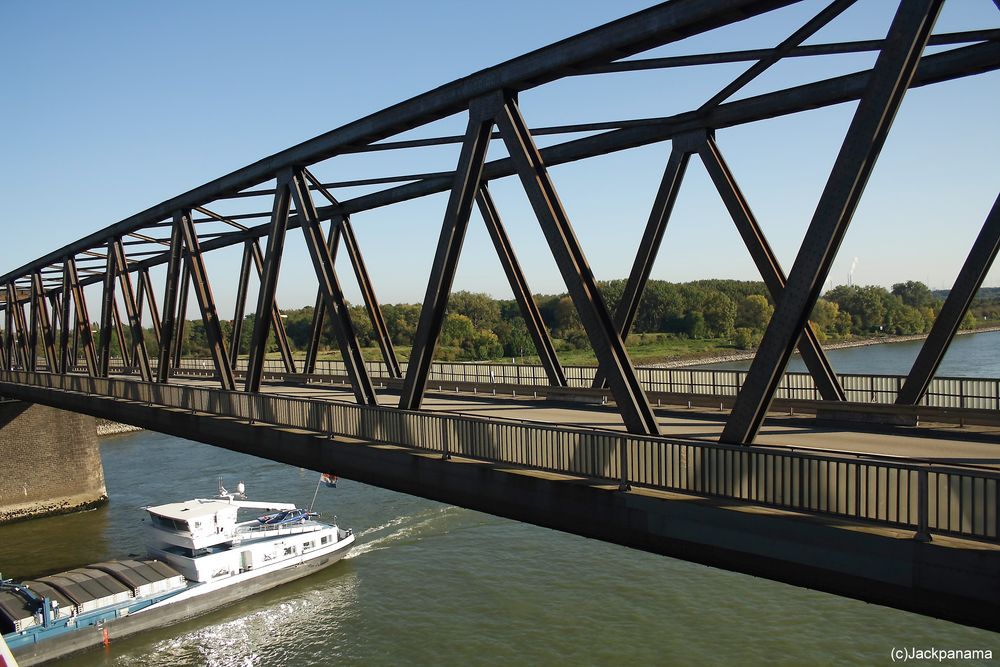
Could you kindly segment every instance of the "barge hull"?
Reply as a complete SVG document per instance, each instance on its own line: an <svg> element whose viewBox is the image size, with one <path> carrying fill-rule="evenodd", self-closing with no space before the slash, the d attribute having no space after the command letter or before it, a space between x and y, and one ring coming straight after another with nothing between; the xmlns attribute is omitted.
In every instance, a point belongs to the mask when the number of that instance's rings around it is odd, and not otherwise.
<svg viewBox="0 0 1000 667"><path fill-rule="evenodd" d="M176 602L172 602L112 621L106 625L110 642L139 632L162 627L190 619L244 599L250 596L307 576L332 565L341 559L353 545L352 539L349 543L327 554L317 556L301 563L271 572L200 595ZM21 667L28 667L100 645L103 641L103 634L100 628L89 627L38 642L14 651L14 656Z"/></svg>

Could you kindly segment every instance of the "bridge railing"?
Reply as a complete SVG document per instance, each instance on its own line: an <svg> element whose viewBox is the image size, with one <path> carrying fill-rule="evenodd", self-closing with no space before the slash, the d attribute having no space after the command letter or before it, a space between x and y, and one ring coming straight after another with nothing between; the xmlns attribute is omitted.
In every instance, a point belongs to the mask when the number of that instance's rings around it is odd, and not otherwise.
<svg viewBox="0 0 1000 667"><path fill-rule="evenodd" d="M1000 542L1000 473L994 471L852 455L841 455L768 447L748 447L637 436L610 430L575 428L442 413L415 412L310 399L227 391L189 386L154 384L129 380L7 371L0 373L3 381L101 396L307 430L315 433L400 445L452 455L670 491L723 498L799 512L828 515L885 526Z"/></svg>
<svg viewBox="0 0 1000 667"><path fill-rule="evenodd" d="M746 378L746 371L690 368L661 368L639 367L636 374L646 391L724 397L735 397ZM548 380L543 367L539 365L478 362L438 362L433 364L428 377L429 383L467 382L483 385L498 384L529 386L547 386ZM974 378L938 377L933 379L920 405L932 407L1000 410L1000 378ZM839 374L849 402L893 404L906 377L902 375ZM818 400L822 398L811 376L801 372L786 372L776 394L778 399ZM596 368L592 366L568 366L564 368L570 387L586 388L593 384ZM348 371L340 360L321 360L316 362L315 373L321 375L346 376ZM384 379L391 377L385 362L365 361L370 377ZM213 365L210 359L182 359L180 369L211 370ZM281 360L271 359L265 361L264 372L281 374L285 369ZM246 370L246 360L239 360L235 370ZM400 366L405 374L406 365L404 361Z"/></svg>

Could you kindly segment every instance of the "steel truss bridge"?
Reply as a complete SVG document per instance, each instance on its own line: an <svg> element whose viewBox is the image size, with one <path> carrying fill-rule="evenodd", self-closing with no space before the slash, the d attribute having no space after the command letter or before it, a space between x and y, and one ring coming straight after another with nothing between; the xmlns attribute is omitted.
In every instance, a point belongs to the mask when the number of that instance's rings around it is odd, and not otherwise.
<svg viewBox="0 0 1000 667"><path fill-rule="evenodd" d="M856 381L835 374L808 321L906 91L1000 69L1000 29L935 34L933 28L942 0L903 0L884 39L805 45L806 41L855 2L834 0L773 48L665 57L642 57L650 50L794 4L794 0L672 0L426 92L239 169L80 239L3 275L0 394L103 416L490 512L645 549L993 628L1000 616L1000 477L991 461L947 463L819 448L809 451L757 444L766 415L791 387L808 391L817 411L860 409ZM702 160L777 307L747 373L701 394L726 397L729 407L715 442L672 437L651 401L650 375L635 368L624 347L692 155ZM526 423L441 410L440 372L433 361L473 206L478 206L541 361L528 382L491 378L493 385L553 396L598 395L621 419L589 429L572 422ZM715 131L847 102L857 107L791 269L783 271L714 137ZM670 152L619 307L609 312L548 170L555 166L669 140ZM670 116L531 128L518 94L564 78L745 61L746 70L697 108ZM414 342L406 364L397 359L350 216L443 192L449 194ZM583 373L562 366L489 189L492 182L512 176L522 185L598 360L598 369ZM904 415L933 405L935 373L1000 247L1000 198L990 212L909 375L878 384L878 402ZM275 297L287 233L300 228L319 284L305 362L294 360ZM312 171L347 155L443 145L460 149L454 171L402 174L328 183ZM783 59L849 53L877 54L872 68L741 99L731 98L746 85ZM231 340L224 335L204 256L231 246L243 249ZM377 370L363 355L333 260L341 245L346 250L382 354ZM212 355L207 373L180 356L185 314L193 291ZM458 114L468 122L464 135L401 139L400 135ZM335 370L317 362L320 334L329 316L342 360ZM239 345L252 273L259 281L250 345L243 359ZM454 390L480 403L501 400L479 376ZM94 337L84 287L101 285L100 328ZM790 380L784 369L796 348L808 366L808 377ZM273 333L281 353L280 369L269 368L264 352ZM225 213L231 200L260 202L259 213ZM361 184L386 187L342 200L334 192ZM975 394L975 410L995 413L997 396ZM142 323L151 322L159 354L149 355ZM491 143L501 142L510 157L486 160ZM521 417L549 409L530 401L517 406ZM584 134L540 148L535 138ZM154 285L153 267L165 267L165 281ZM112 360L112 338L126 358Z"/></svg>

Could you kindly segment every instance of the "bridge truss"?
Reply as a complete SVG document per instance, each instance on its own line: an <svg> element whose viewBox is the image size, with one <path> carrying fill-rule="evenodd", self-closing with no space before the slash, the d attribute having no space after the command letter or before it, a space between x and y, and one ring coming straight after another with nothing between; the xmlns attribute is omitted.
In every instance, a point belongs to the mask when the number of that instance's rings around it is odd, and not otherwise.
<svg viewBox="0 0 1000 667"><path fill-rule="evenodd" d="M329 315L357 403L378 405L334 262L339 246L347 252L389 375L402 381L399 408L418 411L422 403L473 205L478 206L551 385L566 386L567 380L489 188L493 181L516 176L526 194L599 362L594 387L608 386L628 431L640 435L657 435L656 417L624 346L692 154L700 157L777 306L723 433L724 443L752 444L773 399L791 354L798 347L824 401L845 401L845 393L808 321L906 90L1000 69L1000 29L935 34L932 30L943 0L903 0L884 40L803 44L855 2L834 0L774 48L668 57L637 57L650 50L791 5L795 0L671 0L424 93L232 172L67 245L0 277L4 333L0 354L4 366L69 374L81 358L90 377L108 377L114 336L131 370L147 382L165 383L180 363L184 316L191 291L200 310L217 379L223 391L260 391L268 337L274 333L286 372L314 373L321 330ZM858 103L792 269L783 271L715 140L714 131L846 102ZM609 312L549 172L550 167L670 140L670 154L619 307ZM747 69L697 108L670 116L530 128L518 94L563 78L746 61ZM397 358L350 219L355 214L443 192L450 193L406 373ZM897 396L899 404L919 403L1000 247L1000 199L995 203L916 362ZM275 298L287 232L301 229L319 285L307 356L302 365L294 361ZM454 171L381 176L326 184L314 175L315 167L348 155L443 145L461 146ZM734 101L733 95L784 58L871 52L878 55L872 68ZM225 341L204 254L232 246L243 248L232 336ZM259 287L246 372L235 371L251 273L258 275ZM461 113L468 123L464 135L401 140L397 136ZM95 338L83 287L102 284L99 331ZM222 214L218 208L236 198L268 203L258 213ZM384 189L348 199L337 198L335 190L359 185L386 185ZM143 339L142 321L151 321L160 353L152 359ZM535 138L590 133L539 148ZM487 161L491 143L501 142L510 157ZM165 283L155 286L149 269L165 265ZM926 46L949 47L923 56Z"/></svg>

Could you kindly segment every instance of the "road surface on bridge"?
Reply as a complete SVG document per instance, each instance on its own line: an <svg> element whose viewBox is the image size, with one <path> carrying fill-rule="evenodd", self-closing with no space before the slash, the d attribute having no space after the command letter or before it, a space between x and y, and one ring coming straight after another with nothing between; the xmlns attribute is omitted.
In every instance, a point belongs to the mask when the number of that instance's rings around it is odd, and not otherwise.
<svg viewBox="0 0 1000 667"><path fill-rule="evenodd" d="M987 465L1000 468L1000 429L943 425L932 427L901 428L871 427L860 423L855 431L849 426L817 425L808 417L789 418L786 414L777 415L766 423L755 444L759 446L775 446L910 458L941 463ZM500 396L429 391L422 408L434 412L448 412L465 415L577 427L623 430L622 418L610 406L582 403L557 402L543 398ZM657 410L661 434L665 437L717 442L724 425L724 412L716 420L703 407L691 410L678 407ZM321 386L263 385L261 389L265 393L290 397L354 403L354 395L344 387ZM382 389L379 393L380 405L395 408L398 403L398 393ZM197 386L217 388L214 382L191 379L175 380L171 382Z"/></svg>

